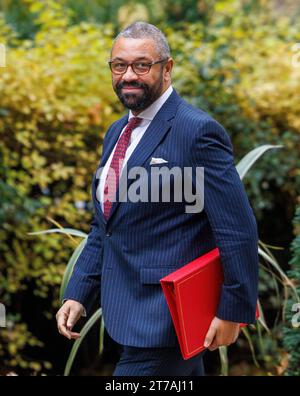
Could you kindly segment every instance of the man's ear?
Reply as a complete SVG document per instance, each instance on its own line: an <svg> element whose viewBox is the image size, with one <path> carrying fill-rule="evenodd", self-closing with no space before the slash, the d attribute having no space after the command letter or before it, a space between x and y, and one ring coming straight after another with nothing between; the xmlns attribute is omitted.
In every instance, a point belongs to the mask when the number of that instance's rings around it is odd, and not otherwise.
<svg viewBox="0 0 300 396"><path fill-rule="evenodd" d="M169 58L167 62L164 66L164 81L166 82L170 82L171 80L171 75L174 62L175 61L171 58Z"/></svg>

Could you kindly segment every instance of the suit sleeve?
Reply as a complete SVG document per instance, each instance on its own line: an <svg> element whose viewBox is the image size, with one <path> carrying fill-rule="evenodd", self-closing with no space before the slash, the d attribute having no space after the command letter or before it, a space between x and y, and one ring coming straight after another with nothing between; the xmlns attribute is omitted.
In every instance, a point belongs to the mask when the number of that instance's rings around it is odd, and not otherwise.
<svg viewBox="0 0 300 396"><path fill-rule="evenodd" d="M94 217L91 223L91 227L86 244L76 262L73 273L63 296L63 301L70 299L80 302L88 313L91 309L97 297L100 302L101 279L102 261L102 243L100 235L98 222Z"/></svg>
<svg viewBox="0 0 300 396"><path fill-rule="evenodd" d="M221 293L221 297L216 316L221 319L243 323L254 323L257 299L258 279L258 235L256 221L243 185L238 174L233 161L232 144L226 131L219 123L212 119L208 119L198 130L196 136L196 147L194 160L197 166L204 166L204 210L210 224L219 251L224 274L224 280Z"/></svg>

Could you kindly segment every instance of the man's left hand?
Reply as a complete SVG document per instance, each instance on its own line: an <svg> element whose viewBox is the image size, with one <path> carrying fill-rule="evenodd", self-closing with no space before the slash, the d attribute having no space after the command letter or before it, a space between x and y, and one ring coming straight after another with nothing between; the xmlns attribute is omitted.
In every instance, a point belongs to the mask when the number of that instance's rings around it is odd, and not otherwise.
<svg viewBox="0 0 300 396"><path fill-rule="evenodd" d="M211 351L216 349L221 346L227 346L235 342L239 335L240 328L239 323L234 322L220 319L216 317L212 320L209 330L206 335L204 346Z"/></svg>

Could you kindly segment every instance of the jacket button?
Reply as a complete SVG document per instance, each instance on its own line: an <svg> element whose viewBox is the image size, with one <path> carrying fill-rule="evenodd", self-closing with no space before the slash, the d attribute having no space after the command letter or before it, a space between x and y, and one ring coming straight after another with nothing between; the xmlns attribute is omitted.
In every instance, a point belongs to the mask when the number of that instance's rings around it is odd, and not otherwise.
<svg viewBox="0 0 300 396"><path fill-rule="evenodd" d="M110 237L112 233L110 232L112 231L107 231L106 236L109 237Z"/></svg>

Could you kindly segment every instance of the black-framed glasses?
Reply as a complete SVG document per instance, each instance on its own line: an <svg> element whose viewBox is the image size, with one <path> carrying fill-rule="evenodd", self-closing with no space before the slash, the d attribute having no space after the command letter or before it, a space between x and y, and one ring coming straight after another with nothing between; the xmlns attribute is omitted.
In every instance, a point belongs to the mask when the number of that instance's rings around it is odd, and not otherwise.
<svg viewBox="0 0 300 396"><path fill-rule="evenodd" d="M169 59L163 59L158 61L152 62L147 62L139 61L128 63L123 62L118 60L108 62L110 67L111 72L118 75L121 75L126 73L128 66L131 66L134 73L138 75L143 75L149 73L150 70L153 65L165 62Z"/></svg>

